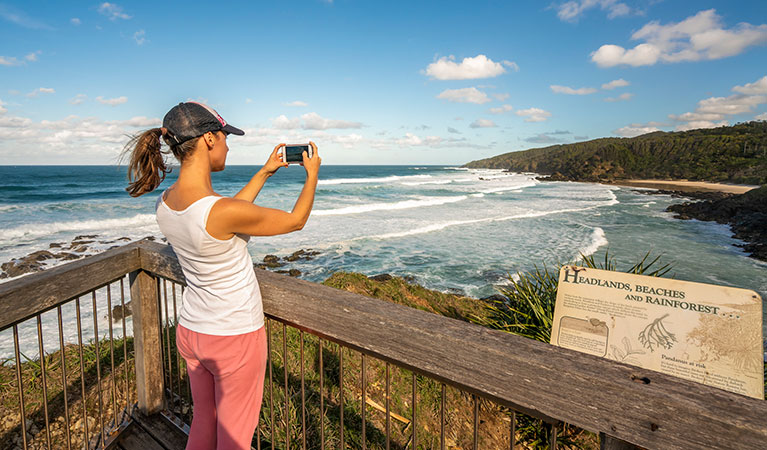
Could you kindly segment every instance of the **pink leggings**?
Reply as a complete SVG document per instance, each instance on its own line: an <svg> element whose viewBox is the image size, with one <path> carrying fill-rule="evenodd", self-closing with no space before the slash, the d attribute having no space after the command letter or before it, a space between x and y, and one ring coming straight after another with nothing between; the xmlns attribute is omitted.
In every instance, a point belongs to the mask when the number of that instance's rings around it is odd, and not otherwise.
<svg viewBox="0 0 767 450"><path fill-rule="evenodd" d="M176 332L176 342L180 353L187 363L194 405L192 422L186 450L238 449L249 450L259 417L262 400L267 352L265 327L246 334L227 336L220 336L198 333L178 325Z"/></svg>

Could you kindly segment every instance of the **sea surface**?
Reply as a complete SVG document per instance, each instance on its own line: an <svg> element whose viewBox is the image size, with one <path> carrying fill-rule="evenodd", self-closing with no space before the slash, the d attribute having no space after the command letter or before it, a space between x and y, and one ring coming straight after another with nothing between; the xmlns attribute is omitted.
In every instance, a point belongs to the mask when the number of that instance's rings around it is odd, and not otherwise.
<svg viewBox="0 0 767 450"><path fill-rule="evenodd" d="M648 253L673 266L669 275L677 279L752 289L767 299L767 264L750 258L738 248L727 226L706 222L677 220L664 210L668 205L684 201L665 195L647 195L650 190L585 183L536 181L535 174L505 173L501 171L439 166L322 166L313 212L304 230L283 236L251 238L248 249L256 263L269 253L282 257L304 248L320 252L312 260L301 260L284 267L300 269L303 279L320 282L339 270L374 275L384 273L411 277L427 288L479 297L490 296L518 272L579 260L580 254L602 259L607 251L624 270ZM148 236L162 238L154 218L156 196L177 178L176 168L156 191L134 199L126 193L126 168L114 166L0 166L0 263L48 248L53 243L69 243L77 235L98 235L90 251L95 253L116 244L106 242L125 237L135 240ZM271 177L255 202L261 206L291 210L306 177L301 166L289 166ZM214 189L222 195L233 196L257 171L259 166L232 166L212 176ZM42 316L46 352L58 347L55 310ZM26 356L37 355L36 323L28 323L19 328ZM76 343L77 330L71 325L75 312L71 306L64 309L65 339ZM98 292L99 335L108 333L104 292ZM9 356L13 347L11 331L0 333L0 359ZM85 339L94 334L89 308L83 316Z"/></svg>

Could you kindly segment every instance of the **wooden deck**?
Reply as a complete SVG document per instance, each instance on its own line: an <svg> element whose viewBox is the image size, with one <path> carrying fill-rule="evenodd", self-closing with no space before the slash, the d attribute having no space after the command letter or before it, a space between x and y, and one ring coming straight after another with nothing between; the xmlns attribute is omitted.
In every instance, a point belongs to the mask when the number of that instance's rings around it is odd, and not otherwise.
<svg viewBox="0 0 767 450"><path fill-rule="evenodd" d="M171 419L162 413L157 413L148 417L137 412L132 415L132 420L116 437L107 447L107 449L120 450L184 450L187 442L187 435L183 429Z"/></svg>

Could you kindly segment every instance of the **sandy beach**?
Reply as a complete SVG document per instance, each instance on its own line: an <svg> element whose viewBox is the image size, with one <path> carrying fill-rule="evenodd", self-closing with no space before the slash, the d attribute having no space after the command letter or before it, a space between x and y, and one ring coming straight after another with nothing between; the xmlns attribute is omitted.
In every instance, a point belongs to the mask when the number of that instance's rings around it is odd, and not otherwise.
<svg viewBox="0 0 767 450"><path fill-rule="evenodd" d="M679 180L652 180L633 179L629 180L618 180L611 184L618 185L680 191L684 192L705 191L716 191L737 194L742 194L758 187L757 185L741 185L695 181Z"/></svg>

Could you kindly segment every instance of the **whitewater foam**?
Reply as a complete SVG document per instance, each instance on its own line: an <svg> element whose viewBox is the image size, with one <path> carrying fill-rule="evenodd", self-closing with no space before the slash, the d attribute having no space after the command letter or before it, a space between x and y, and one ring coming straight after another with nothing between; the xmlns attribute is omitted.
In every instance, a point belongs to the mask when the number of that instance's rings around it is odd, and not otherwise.
<svg viewBox="0 0 767 450"><path fill-rule="evenodd" d="M580 256L590 256L594 254L599 248L605 245L610 244L606 237L604 231L601 227L595 227L592 232L591 237L591 241L589 245L579 249L579 255L575 256L577 260Z"/></svg>
<svg viewBox="0 0 767 450"><path fill-rule="evenodd" d="M466 195L461 196L445 197L423 197L391 203L376 203L350 206L341 208L326 210L315 210L310 215L317 216L342 215L364 213L382 210L398 210L423 207L440 205L458 202L467 199Z"/></svg>
<svg viewBox="0 0 767 450"><path fill-rule="evenodd" d="M139 214L132 217L97 220L92 220L61 222L29 224L4 230L0 230L0 242L13 240L22 238L27 239L41 237L54 234L61 232L82 231L90 231L124 229L133 229L137 227L149 226L156 223L155 214Z"/></svg>
<svg viewBox="0 0 767 450"><path fill-rule="evenodd" d="M409 179L417 179L432 178L432 176L427 174L420 175L398 176L394 175L386 177L372 178L344 178L324 180L319 180L317 184L321 185L357 184L380 183L389 183Z"/></svg>

